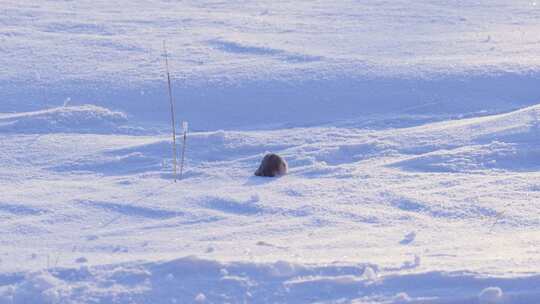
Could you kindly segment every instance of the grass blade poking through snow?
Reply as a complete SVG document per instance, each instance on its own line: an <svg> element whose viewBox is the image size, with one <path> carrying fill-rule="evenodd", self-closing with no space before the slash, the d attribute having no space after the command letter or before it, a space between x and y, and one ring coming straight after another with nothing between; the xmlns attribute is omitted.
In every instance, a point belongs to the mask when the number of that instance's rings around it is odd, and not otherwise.
<svg viewBox="0 0 540 304"><path fill-rule="evenodd" d="M165 60L166 72L167 76L168 92L170 104L171 118L172 129L173 147L173 172L174 180L176 183L177 177L177 155L176 140L175 121L174 100L173 102L171 84L168 61L168 56L166 47L166 43L167 42L163 41L163 45Z"/></svg>
<svg viewBox="0 0 540 304"><path fill-rule="evenodd" d="M182 152L181 156L180 175L180 179L182 179L184 165L185 155L186 144L187 138L188 127L188 123L189 122L185 121L182 123L183 133L183 137Z"/></svg>

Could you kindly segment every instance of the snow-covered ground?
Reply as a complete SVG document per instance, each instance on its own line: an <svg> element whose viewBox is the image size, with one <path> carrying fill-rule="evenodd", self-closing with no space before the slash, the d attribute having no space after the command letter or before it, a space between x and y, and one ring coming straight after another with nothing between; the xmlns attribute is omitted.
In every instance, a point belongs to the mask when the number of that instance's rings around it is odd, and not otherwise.
<svg viewBox="0 0 540 304"><path fill-rule="evenodd" d="M499 287L510 304L539 299L540 244L539 221L540 178L539 105L506 114L427 124L415 127L377 130L328 127L279 129L270 131L217 131L192 133L189 138L186 178L174 184L170 172L170 140L165 136L110 134L110 130L122 130L121 115L96 107L70 107L17 115L18 127L2 133L0 158L2 243L3 294L19 304L33 297L63 301L161 303L193 301L200 292L209 302L294 302L362 300L378 302L390 301L401 292L411 299L439 298L456 303L472 303L484 288ZM276 180L251 176L266 151L278 152L290 162L290 174ZM101 127L93 134L79 134L72 127L81 121ZM30 121L41 122L43 116L57 132L36 133ZM12 114L0 121L13 121Z"/></svg>
<svg viewBox="0 0 540 304"><path fill-rule="evenodd" d="M90 103L122 111L144 121L164 121L168 117L165 84L163 80L163 41L167 41L175 93L179 104L179 115L190 122L196 130L267 127L311 126L340 119L355 119L367 114L464 114L507 111L538 102L540 75L540 6L535 0L415 1L260 1L58 1L54 0L33 1L3 0L0 4L0 101L0 112L39 110L64 104L80 105Z"/></svg>
<svg viewBox="0 0 540 304"><path fill-rule="evenodd" d="M339 1L223 1L4 1L0 3L0 279L0 303L540 303L540 104L540 5L533 1ZM172 174L172 154L162 52L162 40L168 41L178 119L190 122L184 178L175 183ZM252 174L266 152L280 153L289 163L290 173L280 178L258 178Z"/></svg>

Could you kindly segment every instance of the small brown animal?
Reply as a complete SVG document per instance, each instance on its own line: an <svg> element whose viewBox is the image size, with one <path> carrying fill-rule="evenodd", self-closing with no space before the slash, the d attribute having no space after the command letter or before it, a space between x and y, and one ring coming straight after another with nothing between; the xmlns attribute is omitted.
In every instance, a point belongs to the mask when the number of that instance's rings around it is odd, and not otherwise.
<svg viewBox="0 0 540 304"><path fill-rule="evenodd" d="M255 175L258 176L272 177L284 175L287 173L288 166L286 162L282 157L274 153L270 153L265 155L258 169L255 171Z"/></svg>

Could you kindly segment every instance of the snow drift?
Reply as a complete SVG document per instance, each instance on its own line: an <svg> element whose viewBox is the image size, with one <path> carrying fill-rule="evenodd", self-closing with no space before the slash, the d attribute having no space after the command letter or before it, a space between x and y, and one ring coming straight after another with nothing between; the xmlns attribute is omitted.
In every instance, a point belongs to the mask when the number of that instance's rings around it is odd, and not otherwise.
<svg viewBox="0 0 540 304"><path fill-rule="evenodd" d="M410 142L402 151L407 154L420 154L394 164L407 169L438 172L463 172L488 169L495 169L525 171L534 171L540 169L540 105L530 107L508 113L478 118L466 119L427 125L399 132L403 139L398 139L401 143ZM428 137L424 137L429 133Z"/></svg>
<svg viewBox="0 0 540 304"><path fill-rule="evenodd" d="M32 134L61 133L95 133L99 134L104 133L122 133L128 130L122 127L127 123L127 117L124 113L114 111L101 107L93 105L83 105L81 106L67 106L31 112L26 112L10 114L0 114L0 132L5 133L28 133Z"/></svg>

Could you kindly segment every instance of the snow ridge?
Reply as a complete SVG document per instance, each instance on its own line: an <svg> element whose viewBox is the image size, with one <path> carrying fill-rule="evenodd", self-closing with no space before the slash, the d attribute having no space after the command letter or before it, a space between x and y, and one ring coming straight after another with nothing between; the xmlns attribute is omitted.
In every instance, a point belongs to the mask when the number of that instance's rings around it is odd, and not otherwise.
<svg viewBox="0 0 540 304"><path fill-rule="evenodd" d="M83 105L81 106L66 106L31 112L27 112L12 114L0 114L0 132L5 133L24 133L35 134L58 133L95 133L99 134L108 133L122 133L122 126L126 124L127 120L126 114L101 107L93 105Z"/></svg>

